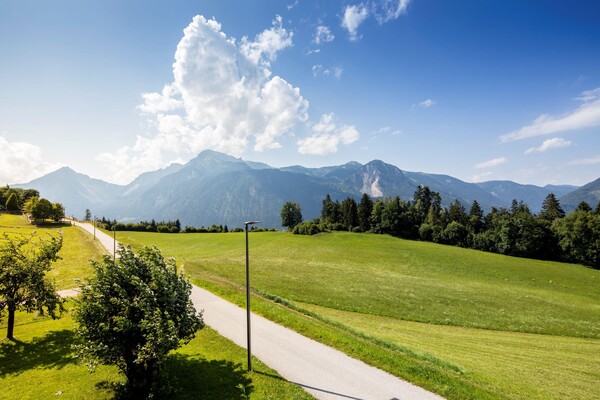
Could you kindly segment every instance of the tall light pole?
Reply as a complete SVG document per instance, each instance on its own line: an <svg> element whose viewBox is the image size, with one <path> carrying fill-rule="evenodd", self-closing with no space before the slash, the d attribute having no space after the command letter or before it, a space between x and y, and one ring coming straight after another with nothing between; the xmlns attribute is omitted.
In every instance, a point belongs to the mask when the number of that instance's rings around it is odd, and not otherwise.
<svg viewBox="0 0 600 400"><path fill-rule="evenodd" d="M260 223L260 221L244 221L245 229L246 253L246 281L247 323L247 353L248 371L252 371L251 360L251 334L250 311L250 286L249 263L249 257L248 234L248 226L251 225Z"/></svg>
<svg viewBox="0 0 600 400"><path fill-rule="evenodd" d="M113 262L117 261L116 260L116 227L117 226L113 225L113 242L114 240L113 247Z"/></svg>
<svg viewBox="0 0 600 400"><path fill-rule="evenodd" d="M93 229L94 241L96 238L96 216L94 216L93 219Z"/></svg>

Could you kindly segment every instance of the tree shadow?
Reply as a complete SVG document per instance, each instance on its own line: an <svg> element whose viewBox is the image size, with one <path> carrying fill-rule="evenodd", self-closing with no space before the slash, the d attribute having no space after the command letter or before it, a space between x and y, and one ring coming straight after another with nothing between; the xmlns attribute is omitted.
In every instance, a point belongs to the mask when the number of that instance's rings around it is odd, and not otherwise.
<svg viewBox="0 0 600 400"><path fill-rule="evenodd" d="M167 379L176 390L171 398L181 400L190 399L223 400L234 400L250 398L250 394L254 389L252 382L243 366L226 360L211 360L201 359L179 354L169 356L166 362L164 371Z"/></svg>
<svg viewBox="0 0 600 400"><path fill-rule="evenodd" d="M74 339L74 332L70 330L50 331L43 337L37 337L29 342L23 342L18 340L14 340L0 343L0 379L8 374L18 374L33 368L61 368L73 362L71 345Z"/></svg>

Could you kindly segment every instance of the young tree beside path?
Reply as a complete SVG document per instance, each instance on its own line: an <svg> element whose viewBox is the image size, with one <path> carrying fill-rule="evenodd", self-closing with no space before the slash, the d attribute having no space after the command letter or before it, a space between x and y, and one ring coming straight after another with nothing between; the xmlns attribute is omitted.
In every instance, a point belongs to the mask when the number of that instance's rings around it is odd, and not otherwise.
<svg viewBox="0 0 600 400"><path fill-rule="evenodd" d="M7 339L14 339L15 312L20 309L30 312L37 310L43 312L45 307L48 314L54 319L57 315L57 311L62 311L62 302L56 291L54 285L45 275L51 268L52 263L59 259L58 253L62 246L62 235L52 236L48 239L36 238L35 233L27 237L11 238L5 233L0 243L0 319L6 308L8 310L7 331Z"/></svg>

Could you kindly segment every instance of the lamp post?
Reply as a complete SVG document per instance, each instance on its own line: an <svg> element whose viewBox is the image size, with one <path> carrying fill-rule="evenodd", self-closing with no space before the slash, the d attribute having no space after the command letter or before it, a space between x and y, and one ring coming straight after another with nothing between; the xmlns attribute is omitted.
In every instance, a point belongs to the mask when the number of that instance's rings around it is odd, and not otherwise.
<svg viewBox="0 0 600 400"><path fill-rule="evenodd" d="M244 221L245 229L246 253L246 288L247 328L247 351L248 371L252 371L251 360L251 334L250 311L250 286L249 263L249 257L248 234L248 226L251 225L260 223L260 221Z"/></svg>
<svg viewBox="0 0 600 400"><path fill-rule="evenodd" d="M93 219L93 229L94 241L96 238L96 216L94 216Z"/></svg>
<svg viewBox="0 0 600 400"><path fill-rule="evenodd" d="M116 226L113 225L113 261L114 263L116 260Z"/></svg>

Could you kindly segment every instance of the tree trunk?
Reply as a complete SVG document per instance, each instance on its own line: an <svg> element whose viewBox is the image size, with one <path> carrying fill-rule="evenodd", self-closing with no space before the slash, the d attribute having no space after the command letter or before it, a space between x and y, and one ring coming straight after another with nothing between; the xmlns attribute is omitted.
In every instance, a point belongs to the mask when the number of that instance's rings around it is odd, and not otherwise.
<svg viewBox="0 0 600 400"><path fill-rule="evenodd" d="M127 376L129 392L130 396L134 399L147 399L153 386L155 373L155 362L150 362L146 365L134 364L129 365L127 369Z"/></svg>
<svg viewBox="0 0 600 400"><path fill-rule="evenodd" d="M7 332L7 338L11 340L15 339L13 335L14 331L15 315L16 307L14 303L9 302L8 307L8 311Z"/></svg>

